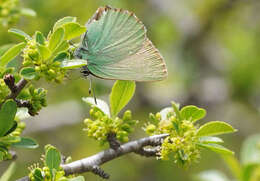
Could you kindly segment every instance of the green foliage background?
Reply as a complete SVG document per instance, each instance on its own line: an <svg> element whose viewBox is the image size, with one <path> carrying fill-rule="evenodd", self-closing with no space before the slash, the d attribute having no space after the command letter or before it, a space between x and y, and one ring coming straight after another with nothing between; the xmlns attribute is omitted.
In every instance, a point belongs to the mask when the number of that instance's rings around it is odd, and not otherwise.
<svg viewBox="0 0 260 181"><path fill-rule="evenodd" d="M170 77L166 81L155 83L138 83L135 96L128 107L132 110L135 119L140 120L139 124L140 128L144 120L148 118L149 111L157 112L172 100L182 103L181 105L193 104L207 109L208 115L206 120L213 120L220 119L233 125L239 132L224 137L225 141L229 148L238 153L242 142L247 136L260 131L259 123L260 119L259 109L260 105L260 40L260 14L259 10L260 2L253 0L246 1L238 0L181 0L52 0L22 0L23 6L30 8L37 12L37 17L22 17L15 27L31 34L38 29L46 35L49 30L57 20L65 16L73 16L78 17L78 21L83 24L89 19L100 5L109 5L133 11L144 23L148 30L148 35L163 55L166 61ZM74 70L62 85L50 85L45 83L44 87L48 90L48 98L49 108L43 109L39 116L30 121L30 126L25 134L33 137L42 145L36 150L17 150L18 156L17 164L18 168L14 179L23 176L26 169L24 165L28 166L33 162L38 161L44 145L49 143L58 147L63 154L72 156L74 160L93 154L102 149L96 142L87 138L84 132L80 131L84 126L82 121L88 114L88 107L81 101L81 97L88 96L88 81L83 78ZM151 159L142 158L135 155L130 155L113 161L104 165L104 169L112 175L112 180L160 180L164 181L181 180L189 181L192 175L203 170L218 169L228 173L227 169L217 156L212 152L205 151L199 165L192 166L189 170L184 170L177 167L170 162L158 161ZM94 79L96 93L99 98L108 97L113 81L107 81ZM1 45L18 42L16 38L6 33L8 28L0 27L0 41ZM101 180L91 174L86 174L89 180ZM0 165L0 174L7 166L8 162ZM145 135L136 133L132 138L140 137Z"/></svg>

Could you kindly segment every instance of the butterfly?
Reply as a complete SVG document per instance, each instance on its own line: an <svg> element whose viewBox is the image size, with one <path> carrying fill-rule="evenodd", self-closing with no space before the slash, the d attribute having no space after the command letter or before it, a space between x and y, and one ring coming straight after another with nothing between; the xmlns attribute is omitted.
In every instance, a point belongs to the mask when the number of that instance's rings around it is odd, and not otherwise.
<svg viewBox="0 0 260 181"><path fill-rule="evenodd" d="M129 80L140 81L156 81L165 79L167 76L167 70L165 62L161 54L147 37L146 33L146 29L142 22L135 16L135 14L126 10L118 9L107 6L105 7L100 7L86 25L88 31L82 36L80 46L75 50L74 55L76 58L83 59L88 61L88 65L83 67L82 73L87 76L90 74L103 79Z"/></svg>

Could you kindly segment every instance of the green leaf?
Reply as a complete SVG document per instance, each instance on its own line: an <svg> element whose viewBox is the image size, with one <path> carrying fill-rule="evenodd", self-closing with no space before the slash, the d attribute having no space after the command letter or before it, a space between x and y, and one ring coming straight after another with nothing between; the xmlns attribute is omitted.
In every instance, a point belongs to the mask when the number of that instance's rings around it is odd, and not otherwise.
<svg viewBox="0 0 260 181"><path fill-rule="evenodd" d="M127 104L130 101L134 94L136 85L134 81L128 81L118 80L114 83L110 96L110 105L111 113L112 117L117 116L117 115Z"/></svg>
<svg viewBox="0 0 260 181"><path fill-rule="evenodd" d="M43 177L40 169L39 168L35 168L37 169L34 169L33 173L32 173L35 180L36 181L44 181L44 177Z"/></svg>
<svg viewBox="0 0 260 181"><path fill-rule="evenodd" d="M94 98L90 97L83 97L82 100L92 107L96 107L97 108L102 112L110 117L110 113L108 104L104 101L99 99L96 99L97 103L96 105Z"/></svg>
<svg viewBox="0 0 260 181"><path fill-rule="evenodd" d="M47 149L45 156L45 162L47 166L50 170L51 174L53 170L53 169L58 170L59 168L59 166L61 162L61 157L60 153L56 148L52 147L51 147Z"/></svg>
<svg viewBox="0 0 260 181"><path fill-rule="evenodd" d="M224 134L231 133L236 131L232 126L224 122L218 121L211 121L213 122L209 122L201 126L197 132L197 136L199 137L206 136L210 136Z"/></svg>
<svg viewBox="0 0 260 181"><path fill-rule="evenodd" d="M251 181L251 180L250 180L257 170L259 173L259 164L248 164L244 166L243 165L242 178L241 180L244 181ZM253 179L252 181L255 181Z"/></svg>
<svg viewBox="0 0 260 181"><path fill-rule="evenodd" d="M200 137L199 140L201 143L223 143L224 142L221 138L217 137L210 137L206 136L204 137Z"/></svg>
<svg viewBox="0 0 260 181"><path fill-rule="evenodd" d="M197 106L189 105L191 106L186 106L182 108L180 112L181 116L182 119L186 120L190 120L194 122L203 118L206 116L206 110L201 108L195 107Z"/></svg>
<svg viewBox="0 0 260 181"><path fill-rule="evenodd" d="M35 36L36 42L42 45L44 45L45 41L45 37L44 36L41 32L37 31L35 34Z"/></svg>
<svg viewBox="0 0 260 181"><path fill-rule="evenodd" d="M30 80L34 79L37 75L37 73L33 67L26 67L22 69L21 69L20 73L25 79Z"/></svg>
<svg viewBox="0 0 260 181"><path fill-rule="evenodd" d="M60 27L67 23L74 22L76 22L77 18L76 17L72 17L68 16L66 17L65 17L61 19L56 22L53 28L54 31Z"/></svg>
<svg viewBox="0 0 260 181"><path fill-rule="evenodd" d="M13 28L12 28L8 30L8 32L23 40L24 41L32 40L32 38L27 34L21 30Z"/></svg>
<svg viewBox="0 0 260 181"><path fill-rule="evenodd" d="M61 52L67 51L69 48L69 43L66 41L64 41L60 43L58 47L54 50L53 54L55 55Z"/></svg>
<svg viewBox="0 0 260 181"><path fill-rule="evenodd" d="M0 46L0 57L10 48L15 44L7 44L5 45Z"/></svg>
<svg viewBox="0 0 260 181"><path fill-rule="evenodd" d="M200 173L193 177L193 180L196 181L230 181L227 176L223 173L219 171L215 170L207 170L209 171L204 171Z"/></svg>
<svg viewBox="0 0 260 181"><path fill-rule="evenodd" d="M199 146L210 150L215 152L219 154L233 154L235 153L230 150L222 146L222 145L211 143L206 144L202 143L198 143Z"/></svg>
<svg viewBox="0 0 260 181"><path fill-rule="evenodd" d="M242 169L240 164L238 160L236 159L234 155L222 155L222 157L225 162L228 166L230 170L233 175L237 180L241 180Z"/></svg>
<svg viewBox="0 0 260 181"><path fill-rule="evenodd" d="M34 17L36 16L36 12L34 10L27 8L21 8L20 13L25 16Z"/></svg>
<svg viewBox="0 0 260 181"><path fill-rule="evenodd" d="M16 163L14 162L12 162L8 168L3 174L0 179L0 181L9 181L11 177L15 172L16 168Z"/></svg>
<svg viewBox="0 0 260 181"><path fill-rule="evenodd" d="M55 50L58 46L64 39L64 30L61 26L60 28L56 29L52 34L50 37L49 44L49 46L48 46L51 51Z"/></svg>
<svg viewBox="0 0 260 181"><path fill-rule="evenodd" d="M16 121L14 121L13 126L10 128L12 129L10 129L6 132L4 136L6 136L11 133L16 129L18 125Z"/></svg>
<svg viewBox="0 0 260 181"><path fill-rule="evenodd" d="M37 43L37 47L38 51L40 54L43 60L48 60L46 59L50 58L51 54L51 51L45 46Z"/></svg>
<svg viewBox="0 0 260 181"><path fill-rule="evenodd" d="M179 109L180 105L176 103L173 101L171 102L172 106L173 109L177 119L180 121L181 119L181 117Z"/></svg>
<svg viewBox="0 0 260 181"><path fill-rule="evenodd" d="M16 102L15 102L12 100L7 100L2 106L0 112L0 137L4 135L5 135L6 132L11 129L14 123L14 121L15 115L17 111L17 107Z"/></svg>
<svg viewBox="0 0 260 181"><path fill-rule="evenodd" d="M62 61L60 66L64 69L72 69L79 68L83 66L86 66L87 64L87 60L79 59L74 59L70 60L66 60Z"/></svg>
<svg viewBox="0 0 260 181"><path fill-rule="evenodd" d="M83 176L79 176L74 178L69 179L69 181L85 181L85 178Z"/></svg>
<svg viewBox="0 0 260 181"><path fill-rule="evenodd" d="M0 137L0 142L4 143L8 145L14 144L15 143L21 141L21 138L18 136L3 136L5 137Z"/></svg>
<svg viewBox="0 0 260 181"><path fill-rule="evenodd" d="M5 66L19 54L26 45L27 44L23 42L15 45L3 54L0 58L0 66L4 67Z"/></svg>
<svg viewBox="0 0 260 181"><path fill-rule="evenodd" d="M37 142L34 140L30 138L27 138L21 137L21 141L19 142L17 142L11 145L18 148L23 148L34 149L38 147L39 146Z"/></svg>
<svg viewBox="0 0 260 181"><path fill-rule="evenodd" d="M256 134L251 136L245 140L242 146L241 153L241 161L243 165L254 164L260 164L260 134Z"/></svg>
<svg viewBox="0 0 260 181"><path fill-rule="evenodd" d="M58 54L53 60L55 62L56 61L61 62L70 56L69 55L67 52L62 52Z"/></svg>
<svg viewBox="0 0 260 181"><path fill-rule="evenodd" d="M70 40L77 37L86 32L86 27L84 26L82 26L78 23L74 22L69 22L71 23L67 23L63 25L63 26L65 30L65 38L66 40Z"/></svg>

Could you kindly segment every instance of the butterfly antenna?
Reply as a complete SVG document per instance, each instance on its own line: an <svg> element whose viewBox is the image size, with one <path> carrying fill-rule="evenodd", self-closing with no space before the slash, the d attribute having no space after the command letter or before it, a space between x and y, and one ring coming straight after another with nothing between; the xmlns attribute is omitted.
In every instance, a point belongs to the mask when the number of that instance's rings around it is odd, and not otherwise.
<svg viewBox="0 0 260 181"><path fill-rule="evenodd" d="M91 76L88 76L90 84L89 90L89 94L90 96L93 91L93 96L96 106L97 104L97 100L95 94L94 88L92 86L92 80Z"/></svg>

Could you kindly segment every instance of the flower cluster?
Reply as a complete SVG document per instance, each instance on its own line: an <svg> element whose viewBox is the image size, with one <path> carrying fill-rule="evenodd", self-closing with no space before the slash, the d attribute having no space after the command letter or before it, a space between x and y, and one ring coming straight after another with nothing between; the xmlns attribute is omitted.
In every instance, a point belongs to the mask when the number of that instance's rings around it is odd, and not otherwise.
<svg viewBox="0 0 260 181"><path fill-rule="evenodd" d="M19 0L0 0L0 22L3 26L7 26L15 22L16 22L19 17Z"/></svg>
<svg viewBox="0 0 260 181"><path fill-rule="evenodd" d="M40 46L45 47L49 46L48 45L48 41L43 37L44 41L43 40L42 45L37 45L36 38L36 34L30 41L29 39L26 46L23 50L23 55L22 55L24 59L23 62L23 66L26 67L33 67L34 69L35 74L34 79L37 80L43 77L48 81L54 81L58 83L62 82L66 73L64 69L62 69L60 65L62 63L59 61L55 61L55 58L51 57L51 56L47 58L40 54ZM49 49L45 50L48 51L48 50Z"/></svg>
<svg viewBox="0 0 260 181"><path fill-rule="evenodd" d="M133 126L137 124L138 122L137 120L133 120L132 117L131 111L127 111L123 114L123 118L122 119L118 117L112 118L105 114L96 107L93 107L90 111L90 115L93 119L94 120L88 119L88 118L84 120L84 124L86 125L85 131L86 129L88 136L97 140L102 144L106 143L107 141L107 137L109 133L114 133L116 134L116 138L121 142L127 142L129 139L128 134L129 136L129 133L133 132Z"/></svg>
<svg viewBox="0 0 260 181"><path fill-rule="evenodd" d="M147 134L152 135L166 133L168 133L170 136L166 138L163 142L161 147L161 151L159 157L164 160L168 160L172 155L174 161L179 164L183 166L188 165L191 163L196 162L200 157L200 153L199 148L197 144L199 142L199 138L196 136L197 128L191 120L191 119L184 119L180 116L180 112L178 107L174 102L172 107L164 108L160 113L156 113L155 115L151 113L149 116L151 122L145 126L145 130Z"/></svg>

